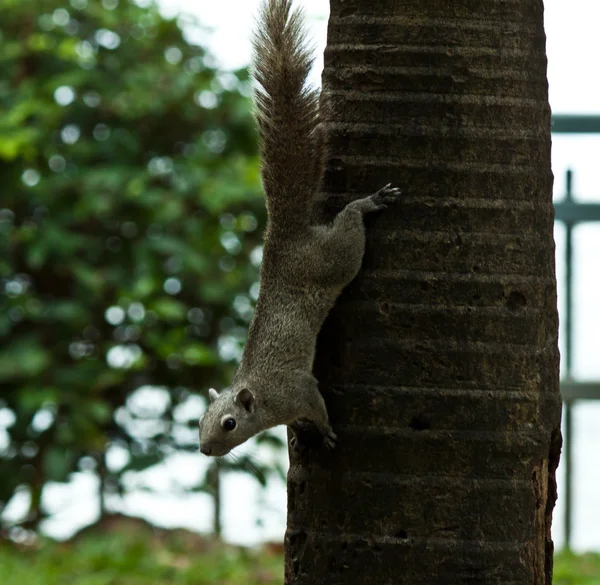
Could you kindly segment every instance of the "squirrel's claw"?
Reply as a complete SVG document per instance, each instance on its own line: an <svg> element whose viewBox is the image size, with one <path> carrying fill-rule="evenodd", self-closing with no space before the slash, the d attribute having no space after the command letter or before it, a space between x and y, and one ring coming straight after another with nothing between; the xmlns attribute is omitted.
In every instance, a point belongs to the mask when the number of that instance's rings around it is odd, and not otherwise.
<svg viewBox="0 0 600 585"><path fill-rule="evenodd" d="M323 438L324 440L324 444L327 449L334 449L337 443L337 437L334 432L330 430Z"/></svg>
<svg viewBox="0 0 600 585"><path fill-rule="evenodd" d="M297 454L298 454L302 453L305 449L305 447L302 443L302 442L298 440L298 435L293 435L295 436L292 436L289 442L289 446L292 451Z"/></svg>

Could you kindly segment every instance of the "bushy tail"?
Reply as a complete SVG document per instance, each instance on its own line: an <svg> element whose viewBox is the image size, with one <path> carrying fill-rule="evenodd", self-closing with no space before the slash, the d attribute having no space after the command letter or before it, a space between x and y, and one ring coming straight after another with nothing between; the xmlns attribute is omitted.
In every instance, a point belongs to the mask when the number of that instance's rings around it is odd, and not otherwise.
<svg viewBox="0 0 600 585"><path fill-rule="evenodd" d="M263 183L271 227L290 229L308 224L314 196L321 184L325 155L324 132L321 126L319 91L307 87L306 82L313 60L312 51L308 48L303 12L298 9L291 11L292 0L264 0L254 38L253 75L259 85L255 94L256 112L260 141Z"/></svg>

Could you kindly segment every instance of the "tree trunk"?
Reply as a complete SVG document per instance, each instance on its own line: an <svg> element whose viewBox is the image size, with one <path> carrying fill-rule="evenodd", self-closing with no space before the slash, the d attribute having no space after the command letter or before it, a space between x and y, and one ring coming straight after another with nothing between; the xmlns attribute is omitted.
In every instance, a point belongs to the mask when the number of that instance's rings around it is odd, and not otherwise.
<svg viewBox="0 0 600 585"><path fill-rule="evenodd" d="M330 211L389 182L405 190L401 202L367 221L368 241L362 272L345 292L321 332L315 369L339 443L335 450L292 454L288 482L288 529L286 535L286 585L450 585L455 584L550 585L552 569L551 515L556 497L555 473L561 445L550 137L542 0L332 0L323 84L332 97L331 142L325 188Z"/></svg>
<svg viewBox="0 0 600 585"><path fill-rule="evenodd" d="M218 462L217 462L212 465L208 471L208 481L210 493L212 498L213 514L213 536L219 539L222 537L222 518L221 483L222 469Z"/></svg>

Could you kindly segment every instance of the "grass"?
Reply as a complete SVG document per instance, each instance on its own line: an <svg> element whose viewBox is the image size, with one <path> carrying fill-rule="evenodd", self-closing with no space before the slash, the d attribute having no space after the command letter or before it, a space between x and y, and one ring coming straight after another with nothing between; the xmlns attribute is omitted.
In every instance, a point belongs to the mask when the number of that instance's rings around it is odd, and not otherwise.
<svg viewBox="0 0 600 585"><path fill-rule="evenodd" d="M579 555L563 552L556 554L555 559L553 585L600 585L600 553L587 553Z"/></svg>
<svg viewBox="0 0 600 585"><path fill-rule="evenodd" d="M281 585L283 581L283 561L281 551L265 549L258 551L223 545L210 544L204 540L179 531L164 538L158 538L144 534L122 534L88 535L78 538L72 543L58 543L44 541L34 550L7 544L0 544L0 583L15 585Z"/></svg>
<svg viewBox="0 0 600 585"><path fill-rule="evenodd" d="M15 585L283 585L283 562L281 546L270 546L257 551L215 543L209 539L183 531L161 531L139 526L131 527L120 525L118 531L95 531L81 535L71 542L65 543L42 541L35 547L21 547L5 542L0 544L0 582ZM555 558L554 585L600 585L600 554L586 554L558 553Z"/></svg>

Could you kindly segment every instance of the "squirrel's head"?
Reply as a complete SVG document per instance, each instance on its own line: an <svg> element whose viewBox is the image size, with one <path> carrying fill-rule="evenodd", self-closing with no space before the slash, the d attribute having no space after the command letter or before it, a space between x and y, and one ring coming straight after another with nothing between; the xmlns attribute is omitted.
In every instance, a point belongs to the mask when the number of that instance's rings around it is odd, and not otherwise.
<svg viewBox="0 0 600 585"><path fill-rule="evenodd" d="M210 403L206 412L200 420L200 451L204 454L210 456L222 456L227 454L234 448L256 434L255 399L254 394L246 387L241 389L230 389L220 394L214 389L209 390Z"/></svg>

